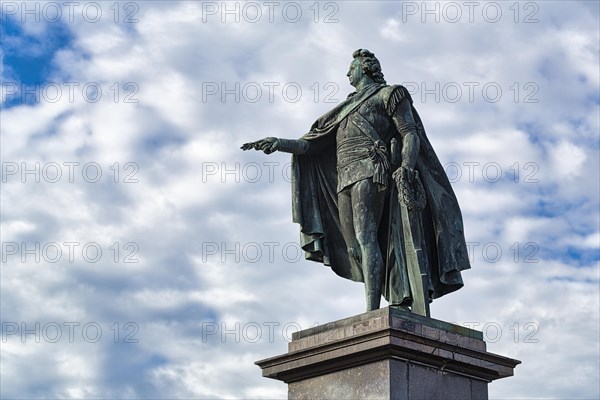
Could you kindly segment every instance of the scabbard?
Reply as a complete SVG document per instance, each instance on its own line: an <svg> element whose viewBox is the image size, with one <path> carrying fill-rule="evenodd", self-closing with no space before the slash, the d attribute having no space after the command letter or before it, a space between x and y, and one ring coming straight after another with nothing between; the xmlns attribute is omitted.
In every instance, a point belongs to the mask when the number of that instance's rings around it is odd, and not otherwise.
<svg viewBox="0 0 600 400"><path fill-rule="evenodd" d="M428 317L430 316L428 286L427 257L423 247L423 234L421 212L418 210L410 210L402 200L399 200L401 215L403 232L406 266L408 274L412 297L411 312Z"/></svg>

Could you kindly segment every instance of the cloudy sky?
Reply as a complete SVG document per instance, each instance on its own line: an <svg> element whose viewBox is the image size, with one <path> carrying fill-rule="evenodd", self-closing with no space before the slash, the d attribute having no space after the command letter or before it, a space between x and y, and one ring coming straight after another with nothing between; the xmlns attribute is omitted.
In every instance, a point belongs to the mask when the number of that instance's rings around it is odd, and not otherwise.
<svg viewBox="0 0 600 400"><path fill-rule="evenodd" d="M411 92L432 143L453 184L462 209L473 269L463 273L465 288L432 303L432 317L484 331L489 351L522 360L513 377L489 384L490 398L598 399L599 394L599 5L598 1L448 2L351 1L347 2L16 2L2 1L1 30L2 87L1 134L2 187L1 194L1 396L8 398L188 398L286 398L286 384L263 378L254 361L285 352L292 332L364 312L363 285L340 279L322 264L305 261L299 251L299 227L292 223L288 155L239 151L240 144L267 136L294 138L306 133L313 121L353 91L345 75L354 50L365 47L379 56L388 84L404 84Z"/></svg>

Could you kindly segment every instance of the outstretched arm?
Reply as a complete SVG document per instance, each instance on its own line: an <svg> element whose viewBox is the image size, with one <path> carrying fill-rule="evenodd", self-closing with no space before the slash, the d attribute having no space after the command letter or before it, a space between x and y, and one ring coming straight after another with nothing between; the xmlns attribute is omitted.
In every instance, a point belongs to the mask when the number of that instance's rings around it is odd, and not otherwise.
<svg viewBox="0 0 600 400"><path fill-rule="evenodd" d="M302 139L293 140L295 139L285 139L272 137L268 137L257 141L248 143L246 143L240 147L243 150L253 149L262 151L266 154L270 154L276 151L280 151L300 155L307 153L309 146L309 142Z"/></svg>

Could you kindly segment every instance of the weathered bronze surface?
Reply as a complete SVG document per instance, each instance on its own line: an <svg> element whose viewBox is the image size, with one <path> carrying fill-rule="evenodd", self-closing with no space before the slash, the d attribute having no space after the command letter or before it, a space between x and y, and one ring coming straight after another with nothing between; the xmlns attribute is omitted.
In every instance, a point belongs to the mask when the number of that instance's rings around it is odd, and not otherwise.
<svg viewBox="0 0 600 400"><path fill-rule="evenodd" d="M255 149L268 154L278 151L292 153L293 220L301 225L301 244L307 259L324 263L341 277L365 283L367 312L379 308L382 294L392 306L429 316L429 301L463 287L461 271L470 268L461 215L457 200L446 175L427 137L421 120L406 89L400 85L386 85L378 58L368 50L360 49L354 52L347 76L356 90L344 101L318 119L307 134L296 140L270 137L242 145L242 150Z"/></svg>

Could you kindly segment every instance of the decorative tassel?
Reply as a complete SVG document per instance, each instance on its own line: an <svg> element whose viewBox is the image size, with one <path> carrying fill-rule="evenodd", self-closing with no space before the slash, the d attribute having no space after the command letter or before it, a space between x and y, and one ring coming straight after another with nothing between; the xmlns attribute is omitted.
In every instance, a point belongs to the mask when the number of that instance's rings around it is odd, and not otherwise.
<svg viewBox="0 0 600 400"><path fill-rule="evenodd" d="M369 158L373 161L375 168L373 179L374 183L379 184L379 191L383 191L387 190L388 186L389 177L390 165L387 154L387 147L381 140L377 140L373 145L369 152Z"/></svg>

